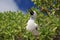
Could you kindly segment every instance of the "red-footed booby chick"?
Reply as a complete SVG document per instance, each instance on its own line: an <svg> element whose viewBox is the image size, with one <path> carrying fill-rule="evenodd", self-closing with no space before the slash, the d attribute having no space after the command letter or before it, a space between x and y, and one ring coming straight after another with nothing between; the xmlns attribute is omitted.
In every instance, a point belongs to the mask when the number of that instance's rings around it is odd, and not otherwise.
<svg viewBox="0 0 60 40"><path fill-rule="evenodd" d="M26 29L29 31L33 33L33 35L38 36L39 36L39 33L37 29L38 29L38 26L35 22L36 16L37 16L36 12L31 10L30 13L30 18L27 23Z"/></svg>

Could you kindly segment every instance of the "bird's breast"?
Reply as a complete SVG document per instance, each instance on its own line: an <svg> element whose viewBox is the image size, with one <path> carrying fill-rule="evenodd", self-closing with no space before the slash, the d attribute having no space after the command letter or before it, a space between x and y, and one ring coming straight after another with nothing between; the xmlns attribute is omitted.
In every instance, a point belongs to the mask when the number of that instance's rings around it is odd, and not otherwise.
<svg viewBox="0 0 60 40"><path fill-rule="evenodd" d="M26 29L29 30L34 30L35 28L35 22L33 20L29 20L27 24L27 25Z"/></svg>

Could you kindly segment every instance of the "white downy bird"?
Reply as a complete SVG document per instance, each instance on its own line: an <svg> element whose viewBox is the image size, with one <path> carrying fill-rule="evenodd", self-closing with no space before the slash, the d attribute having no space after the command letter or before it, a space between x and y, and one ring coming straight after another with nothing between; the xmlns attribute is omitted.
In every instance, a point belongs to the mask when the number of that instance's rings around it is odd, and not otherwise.
<svg viewBox="0 0 60 40"><path fill-rule="evenodd" d="M37 16L36 12L31 10L30 12L30 16L31 16L27 23L26 29L31 32L34 34L32 35L38 36L39 34L38 29L37 31L38 27L38 26L35 22L36 16Z"/></svg>

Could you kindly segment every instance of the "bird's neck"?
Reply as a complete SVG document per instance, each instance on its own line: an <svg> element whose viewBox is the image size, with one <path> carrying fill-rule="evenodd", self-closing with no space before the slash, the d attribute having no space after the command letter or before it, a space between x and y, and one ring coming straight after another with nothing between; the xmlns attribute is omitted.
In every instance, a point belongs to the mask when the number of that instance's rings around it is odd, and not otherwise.
<svg viewBox="0 0 60 40"><path fill-rule="evenodd" d="M35 22L35 18L31 17L30 16L30 20L34 20Z"/></svg>

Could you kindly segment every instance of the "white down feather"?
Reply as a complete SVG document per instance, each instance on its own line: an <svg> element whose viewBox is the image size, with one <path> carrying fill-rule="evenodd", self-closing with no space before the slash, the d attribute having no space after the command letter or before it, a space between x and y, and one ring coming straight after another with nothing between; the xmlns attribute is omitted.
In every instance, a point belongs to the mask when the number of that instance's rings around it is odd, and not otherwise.
<svg viewBox="0 0 60 40"><path fill-rule="evenodd" d="M27 23L26 29L29 31L30 31L35 35L39 35L38 30L35 29L39 27L38 26L35 22L36 16L36 12L34 10L34 15L31 16Z"/></svg>

